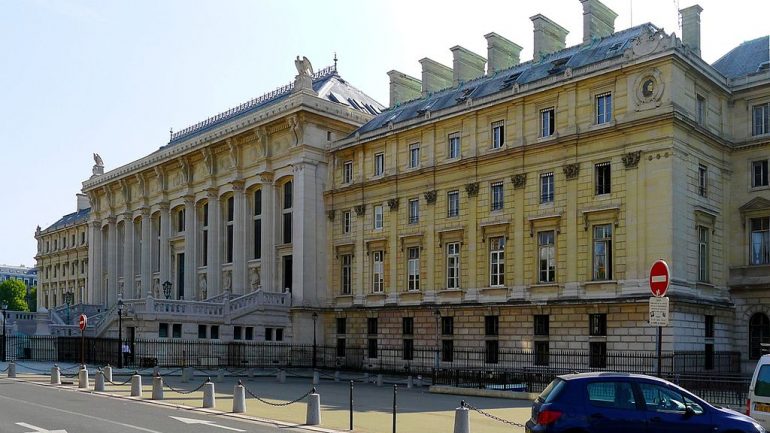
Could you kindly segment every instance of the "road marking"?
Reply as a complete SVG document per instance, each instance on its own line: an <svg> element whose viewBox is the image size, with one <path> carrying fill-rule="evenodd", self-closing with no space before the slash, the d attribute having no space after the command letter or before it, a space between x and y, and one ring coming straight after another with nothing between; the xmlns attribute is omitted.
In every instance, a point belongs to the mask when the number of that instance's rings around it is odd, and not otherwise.
<svg viewBox="0 0 770 433"><path fill-rule="evenodd" d="M659 283L666 282L667 280L667 276L663 275L656 275L651 277L651 282L655 283Z"/></svg>
<svg viewBox="0 0 770 433"><path fill-rule="evenodd" d="M215 422L213 421L194 419L180 417L170 416L171 418L182 422L186 424L203 424L209 426L232 431L241 432L247 432L244 430L215 424Z"/></svg>
<svg viewBox="0 0 770 433"><path fill-rule="evenodd" d="M25 428L29 428L34 430L34 432L27 432L30 433L67 433L67 431L65 430L49 430L39 427L34 426L26 423L18 422L15 424Z"/></svg>

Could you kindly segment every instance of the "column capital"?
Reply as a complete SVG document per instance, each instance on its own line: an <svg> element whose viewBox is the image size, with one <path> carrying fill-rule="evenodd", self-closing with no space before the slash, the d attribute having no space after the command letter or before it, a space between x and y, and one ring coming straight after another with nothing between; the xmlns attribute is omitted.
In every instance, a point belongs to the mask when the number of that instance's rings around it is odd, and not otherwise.
<svg viewBox="0 0 770 433"><path fill-rule="evenodd" d="M106 220L109 225L113 225L115 224L117 219L116 218L114 215L112 215L108 217L107 216Z"/></svg>
<svg viewBox="0 0 770 433"><path fill-rule="evenodd" d="M170 209L170 205L168 201L164 201L160 203L159 204L159 209L163 211L167 211Z"/></svg>
<svg viewBox="0 0 770 433"><path fill-rule="evenodd" d="M239 179L240 180L233 180L231 183L234 192L243 192L244 190L245 183L244 181Z"/></svg>
<svg viewBox="0 0 770 433"><path fill-rule="evenodd" d="M102 221L100 220L94 220L89 223L90 227L96 229L101 229L102 225Z"/></svg>
<svg viewBox="0 0 770 433"><path fill-rule="evenodd" d="M206 189L207 196L209 199L213 199L215 200L219 198L219 192L218 188L214 187L212 187Z"/></svg>
<svg viewBox="0 0 770 433"><path fill-rule="evenodd" d="M274 181L274 175L275 174L266 172L264 173L259 174L259 179L260 183L265 183L272 184Z"/></svg>
<svg viewBox="0 0 770 433"><path fill-rule="evenodd" d="M194 204L195 200L195 196L192 194L187 194L182 197L185 204L185 205L190 204Z"/></svg>
<svg viewBox="0 0 770 433"><path fill-rule="evenodd" d="M150 208L147 206L140 208L141 216L144 218L149 217L150 213Z"/></svg>
<svg viewBox="0 0 770 433"><path fill-rule="evenodd" d="M129 211L125 211L127 212L122 213L124 220L131 221L133 220L133 212Z"/></svg>

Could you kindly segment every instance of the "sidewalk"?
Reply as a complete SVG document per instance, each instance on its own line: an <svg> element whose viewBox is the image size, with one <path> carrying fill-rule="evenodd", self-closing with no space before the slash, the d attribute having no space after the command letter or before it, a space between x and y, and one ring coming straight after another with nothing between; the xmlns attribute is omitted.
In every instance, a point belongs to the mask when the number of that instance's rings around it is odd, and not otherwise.
<svg viewBox="0 0 770 433"><path fill-rule="evenodd" d="M164 380L164 404L170 404L201 408L203 399L203 391L187 392L198 388L209 376L215 384L216 409L225 413L231 412L234 386L241 380L246 390L246 415L265 421L278 421L291 425L305 424L306 410L306 399L283 406L275 406L261 402L249 394L253 394L270 403L283 405L304 395L313 388L311 371L303 371L297 376L288 371L285 384L277 382L274 369L253 369L253 377L248 377L249 370L243 369L234 372L241 377L226 375L221 382L217 382L217 370L194 370L195 376L187 383L182 383L180 369L163 369L159 371ZM405 379L393 377L394 381L400 382L397 391L397 431L401 433L452 433L454 426L454 412L462 400L497 417L522 424L530 417L531 403L527 401L437 394L429 393L427 386L407 388ZM381 388L372 383L354 382L354 430L358 432L377 433L392 433L393 385L387 382ZM316 388L321 400L321 427L347 432L349 425L349 380L354 378L360 380L364 378L363 374L341 374L341 382L334 382L332 373L324 372ZM470 431L490 433L519 432L523 429L486 417L475 411L470 411ZM17 364L17 378L49 385L51 363L22 362ZM133 371L129 369L113 369L113 383L106 383L106 393L126 398L130 397L130 383L119 385L128 380ZM142 376L143 400L151 401L152 389L152 370L146 369L138 371ZM62 380L74 383L64 386L77 387L77 366L61 364ZM88 366L90 384L93 388L96 366ZM4 370L8 364L0 363L0 370Z"/></svg>

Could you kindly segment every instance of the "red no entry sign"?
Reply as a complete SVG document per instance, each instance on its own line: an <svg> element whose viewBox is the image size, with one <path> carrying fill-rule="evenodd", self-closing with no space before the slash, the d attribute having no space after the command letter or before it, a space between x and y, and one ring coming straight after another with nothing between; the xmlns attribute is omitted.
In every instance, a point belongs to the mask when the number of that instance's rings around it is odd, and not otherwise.
<svg viewBox="0 0 770 433"><path fill-rule="evenodd" d="M79 319L79 327L81 331L84 331L87 326L87 316L84 314L80 314Z"/></svg>
<svg viewBox="0 0 770 433"><path fill-rule="evenodd" d="M668 264L664 260L660 259L654 262L650 270L649 279L649 284L652 294L657 297L661 297L665 295L670 283L670 272Z"/></svg>

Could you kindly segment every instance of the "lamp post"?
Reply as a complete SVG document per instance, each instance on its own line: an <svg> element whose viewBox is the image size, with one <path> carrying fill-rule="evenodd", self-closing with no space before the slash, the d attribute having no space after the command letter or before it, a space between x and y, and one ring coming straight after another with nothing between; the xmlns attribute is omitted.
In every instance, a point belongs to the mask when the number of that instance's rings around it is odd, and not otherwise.
<svg viewBox="0 0 770 433"><path fill-rule="evenodd" d="M0 309L2 309L3 323L2 346L3 344L2 351L2 361L6 363L6 312L8 308L7 302L3 301L1 306L0 304Z"/></svg>
<svg viewBox="0 0 770 433"><path fill-rule="evenodd" d="M317 340L316 339L316 325L318 317L318 316L317 312L313 312L312 316L313 322L313 343L312 364L312 368L315 369L316 367Z"/></svg>
<svg viewBox="0 0 770 433"><path fill-rule="evenodd" d="M122 299L119 299L117 305L118 309L119 325L119 349L118 368L123 368L123 357L125 356L123 351L122 332L122 321L123 309L124 305Z"/></svg>
<svg viewBox="0 0 770 433"><path fill-rule="evenodd" d="M164 295L166 299L170 299L172 283L169 281L165 281L162 285Z"/></svg>
<svg viewBox="0 0 770 433"><path fill-rule="evenodd" d="M439 343L439 323L441 315L439 309L434 310L434 315L436 324L435 341L435 356L434 367L437 374L439 367L440 352Z"/></svg>

